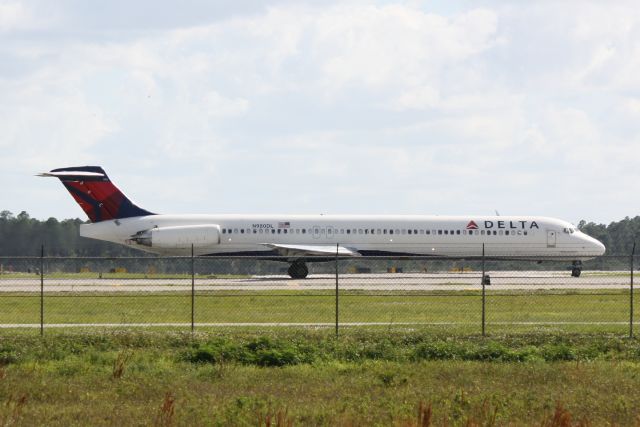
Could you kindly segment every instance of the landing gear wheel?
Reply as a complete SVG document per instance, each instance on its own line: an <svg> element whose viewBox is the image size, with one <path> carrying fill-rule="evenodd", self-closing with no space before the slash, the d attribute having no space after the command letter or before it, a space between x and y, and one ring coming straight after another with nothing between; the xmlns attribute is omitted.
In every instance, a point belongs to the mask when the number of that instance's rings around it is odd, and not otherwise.
<svg viewBox="0 0 640 427"><path fill-rule="evenodd" d="M288 270L288 273L292 279L303 279L307 277L308 273L308 269L305 263L303 262L293 262L290 266Z"/></svg>
<svg viewBox="0 0 640 427"><path fill-rule="evenodd" d="M580 261L574 261L572 267L572 271L571 273L572 277L580 277L582 269L582 262Z"/></svg>

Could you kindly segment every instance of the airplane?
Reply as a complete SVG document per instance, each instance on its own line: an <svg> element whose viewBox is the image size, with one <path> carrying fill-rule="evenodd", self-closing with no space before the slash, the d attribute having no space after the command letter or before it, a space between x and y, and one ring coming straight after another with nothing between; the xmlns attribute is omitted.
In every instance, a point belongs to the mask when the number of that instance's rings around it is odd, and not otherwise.
<svg viewBox="0 0 640 427"><path fill-rule="evenodd" d="M570 223L559 219L537 216L450 216L416 215L320 215L157 214L137 206L115 186L100 166L81 166L54 169L37 176L58 178L88 216L91 222L80 226L80 236L112 242L164 256L184 256L193 253L197 256L271 256L289 263L288 274L295 279L304 279L308 274L307 262L326 261L338 257L379 256L485 257L531 260L560 259L572 262L572 277L580 277L583 261L605 254L605 247L601 242L583 233Z"/></svg>

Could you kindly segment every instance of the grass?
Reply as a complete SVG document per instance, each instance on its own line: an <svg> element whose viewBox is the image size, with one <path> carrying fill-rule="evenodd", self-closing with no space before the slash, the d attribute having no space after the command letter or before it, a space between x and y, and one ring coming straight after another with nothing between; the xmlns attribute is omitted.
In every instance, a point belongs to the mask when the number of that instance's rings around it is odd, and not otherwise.
<svg viewBox="0 0 640 427"><path fill-rule="evenodd" d="M489 333L539 331L609 332L624 333L628 330L629 310L629 293L623 290L580 292L573 291L501 292L486 292L486 320ZM338 315L341 323L377 323L385 325L446 328L469 333L477 332L481 326L482 303L481 294L471 291L441 292L404 292L366 293L350 291L340 293ZM305 323L332 324L335 320L336 296L329 291L296 291L232 291L198 292L195 298L195 321L200 324L217 323ZM109 323L114 324L139 323L170 323L189 324L191 320L191 295L185 292L145 293L69 293L46 293L44 301L44 317L47 324ZM0 324L40 324L40 296L36 294L5 294L0 299ZM635 296L635 311L640 309L640 295Z"/></svg>
<svg viewBox="0 0 640 427"><path fill-rule="evenodd" d="M409 331L401 332L350 330L337 340L326 330L281 330L277 331L200 333L193 336L179 333L125 332L97 333L85 332L52 334L41 339L19 331L0 335L0 420L5 425L374 425L386 426L441 425L552 425L554 417L598 425L634 425L638 420L640 404L640 342L608 335L508 335L487 339L474 335L449 335Z"/></svg>

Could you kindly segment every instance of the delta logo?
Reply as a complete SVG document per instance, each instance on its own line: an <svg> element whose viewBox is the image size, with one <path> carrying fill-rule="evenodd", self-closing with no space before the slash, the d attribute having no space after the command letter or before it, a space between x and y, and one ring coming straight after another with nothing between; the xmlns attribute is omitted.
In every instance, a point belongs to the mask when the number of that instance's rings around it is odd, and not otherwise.
<svg viewBox="0 0 640 427"><path fill-rule="evenodd" d="M490 220L485 220L483 224L483 229L491 229L495 228L502 229L523 229L521 230L530 229L539 229L539 226L536 221L532 221L520 220L516 221L496 220L498 221ZM467 230L476 230L480 228L475 221L470 220L466 227Z"/></svg>

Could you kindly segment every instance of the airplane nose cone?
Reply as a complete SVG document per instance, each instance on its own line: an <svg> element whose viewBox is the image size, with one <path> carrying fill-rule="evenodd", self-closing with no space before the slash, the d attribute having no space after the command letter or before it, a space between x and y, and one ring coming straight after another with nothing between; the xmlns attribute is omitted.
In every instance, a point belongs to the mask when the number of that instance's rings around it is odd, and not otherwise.
<svg viewBox="0 0 640 427"><path fill-rule="evenodd" d="M604 254L606 250L605 246L601 242L596 239L589 237L588 236L590 243L589 241L591 248L592 246L594 252L596 256L600 256Z"/></svg>

